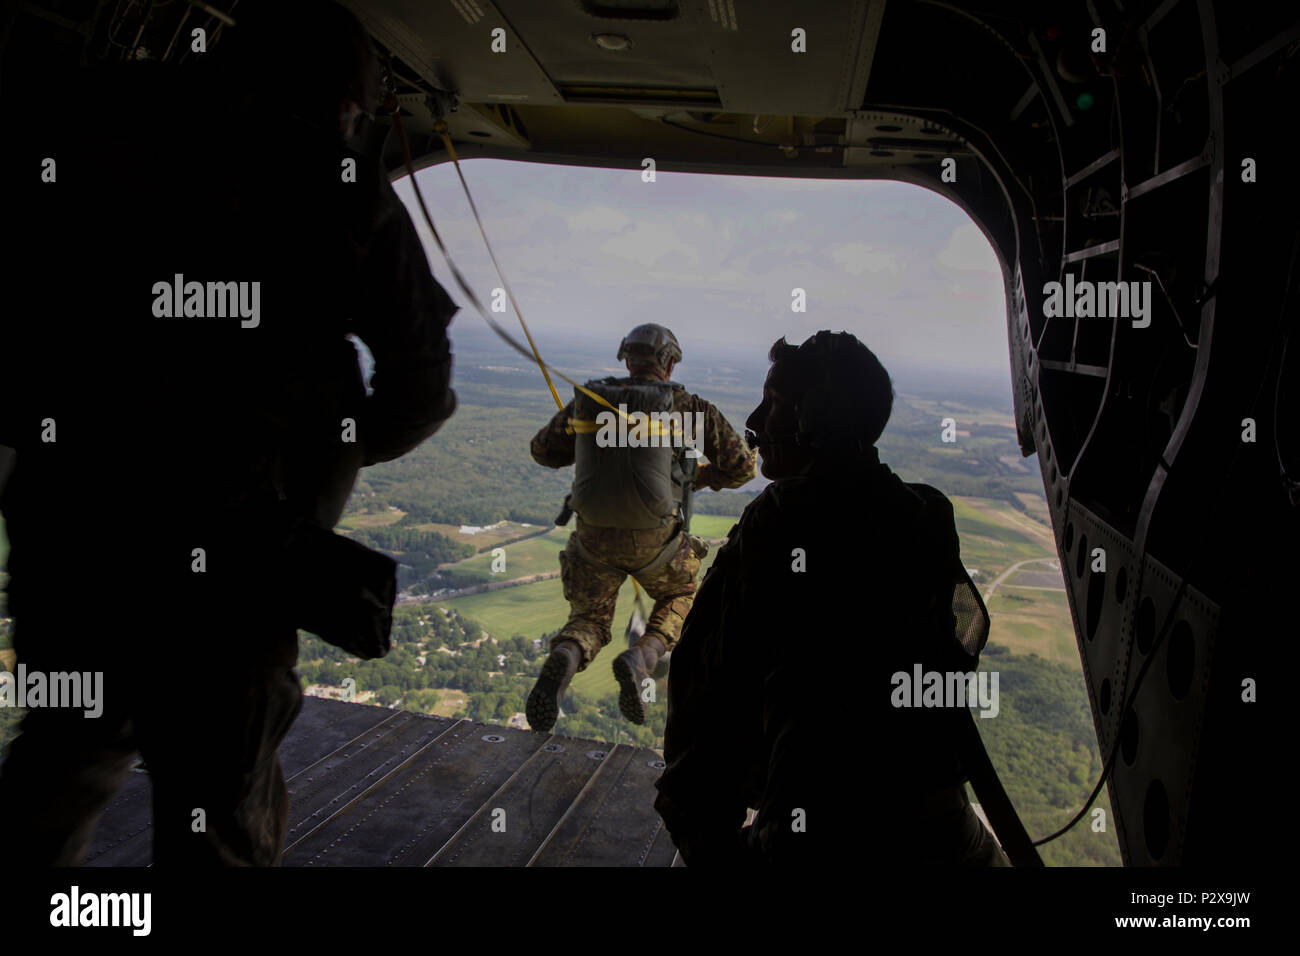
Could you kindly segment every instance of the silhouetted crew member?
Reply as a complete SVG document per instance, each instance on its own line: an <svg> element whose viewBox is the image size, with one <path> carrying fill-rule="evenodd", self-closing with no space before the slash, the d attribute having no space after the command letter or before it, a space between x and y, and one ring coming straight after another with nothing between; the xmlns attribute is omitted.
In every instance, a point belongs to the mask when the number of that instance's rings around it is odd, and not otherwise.
<svg viewBox="0 0 1300 956"><path fill-rule="evenodd" d="M951 641L953 584L960 558L951 504L934 489L904 484L880 461L875 446L891 412L893 393L888 375L870 350L850 334L821 332L797 348L781 340L773 346L763 401L747 422L762 457L762 473L774 481L746 509L704 580L673 657L663 773L656 805L688 866L756 862L882 866L892 862L1003 863L1000 851L971 809L949 729L953 710L892 707L893 674L949 665L945 635ZM751 827L744 828L747 807L758 811Z"/></svg>
<svg viewBox="0 0 1300 956"><path fill-rule="evenodd" d="M42 184L23 170L16 227L26 231L24 323L8 325L0 351L0 443L16 447L16 466L1 503L12 541L10 596L18 658L30 671L103 672L103 715L86 719L81 710L32 708L0 776L0 817L10 864L77 864L86 855L98 817L140 752L153 779L153 855L157 863L260 865L279 862L289 802L277 750L303 703L295 666L305 571L288 548L308 527L333 528L361 465L398 457L434 433L455 409L447 326L457 308L432 276L416 231L378 164L346 143L358 114L372 108L378 86L370 40L354 17L333 3L278 2L240 5L237 22L193 68L141 63L89 71L75 124L66 132L48 123L31 136L33 152L58 159L58 182ZM369 345L376 367L367 395L350 332ZM381 600L345 575L340 580L361 602Z"/></svg>
<svg viewBox="0 0 1300 956"><path fill-rule="evenodd" d="M674 335L661 325L645 324L634 328L621 342L616 358L626 361L630 376L586 383L614 406L624 405L630 412L670 412L701 417L688 419L678 447L600 447L594 421L603 413L612 422L614 413L580 393L531 441L531 454L539 464L555 469L576 463L573 491L566 502L577 515L577 527L560 558L564 594L571 607L570 619L551 640L551 652L527 701L526 712L532 730L549 731L558 716L558 703L574 674L584 669L610 640L617 593L630 573L655 602L643 635L633 647L618 656L612 667L620 686L620 710L632 723L645 723L644 683L675 644L693 599L696 576L708 546L683 532L683 490L696 483L716 490L738 487L755 477L756 455L712 404L670 381L672 370L683 355ZM687 453L690 440L708 461L702 465ZM673 440L667 430L654 433L667 442ZM702 423L702 436L691 432L694 422Z"/></svg>

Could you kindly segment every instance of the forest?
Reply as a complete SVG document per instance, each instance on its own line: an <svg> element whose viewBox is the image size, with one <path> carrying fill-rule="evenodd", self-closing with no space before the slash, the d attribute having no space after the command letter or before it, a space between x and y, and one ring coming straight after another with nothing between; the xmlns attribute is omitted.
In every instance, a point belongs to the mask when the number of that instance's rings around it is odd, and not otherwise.
<svg viewBox="0 0 1300 956"><path fill-rule="evenodd" d="M399 562L398 584L399 590L431 590L429 583L440 565L460 560L475 553L474 547L454 540L438 532L416 530L408 512L400 522L394 525L360 529L352 532L350 536L361 543L389 554Z"/></svg>

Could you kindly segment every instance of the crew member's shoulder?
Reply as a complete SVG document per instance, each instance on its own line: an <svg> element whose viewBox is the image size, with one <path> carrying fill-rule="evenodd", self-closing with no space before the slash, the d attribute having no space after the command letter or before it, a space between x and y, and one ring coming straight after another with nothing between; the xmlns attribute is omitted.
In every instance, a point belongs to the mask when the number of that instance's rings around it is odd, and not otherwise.
<svg viewBox="0 0 1300 956"><path fill-rule="evenodd" d="M906 492L917 500L920 506L928 515L941 517L953 515L954 509L951 499L937 488L923 483L906 483L899 481Z"/></svg>
<svg viewBox="0 0 1300 956"><path fill-rule="evenodd" d="M806 509L803 496L807 482L799 477L771 483L751 501L731 530L727 542L719 553L717 563L734 569L735 580L761 589L774 579L787 583L795 548L804 549L804 553L821 553L827 535L835 531ZM729 560L722 561L725 553Z"/></svg>
<svg viewBox="0 0 1300 956"><path fill-rule="evenodd" d="M919 529L917 539L924 537L929 541L942 547L946 550L952 547L960 547L956 527L954 506L950 498L937 488L922 483L910 483L903 486L916 503L911 514L912 523Z"/></svg>
<svg viewBox="0 0 1300 956"><path fill-rule="evenodd" d="M861 525L881 528L896 524L905 526L937 515L941 523L945 506L951 521L951 506L947 498L935 489L925 486L925 493L918 492L882 465L867 472L821 472L781 479L770 484L751 504L755 520L767 526L796 525L807 527L835 527L842 530Z"/></svg>
<svg viewBox="0 0 1300 956"><path fill-rule="evenodd" d="M814 499L816 489L810 486L810 479L795 477L774 482L765 487L745 508L738 523L738 534L757 540L783 534L789 529L799 526L807 517L808 506Z"/></svg>

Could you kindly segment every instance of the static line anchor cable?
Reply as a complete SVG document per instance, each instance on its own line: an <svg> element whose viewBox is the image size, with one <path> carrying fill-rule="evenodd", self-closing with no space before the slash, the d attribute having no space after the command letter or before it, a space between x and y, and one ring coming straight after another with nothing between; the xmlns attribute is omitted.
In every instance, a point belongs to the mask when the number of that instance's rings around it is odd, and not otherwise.
<svg viewBox="0 0 1300 956"><path fill-rule="evenodd" d="M1182 604L1193 571L1205 552L1201 549L1194 552L1182 570L1180 583L1160 630L1144 660L1131 687L1127 685L1136 640L1129 644L1125 673L1125 684L1119 696L1121 701L1119 709L1121 729L1129 711L1158 652L1172 629L1176 615ZM1053 833L1032 842L1036 848L1062 836L1084 818L1112 773L1123 739L1123 733L1117 732L1099 779L1084 804L1071 820ZM1238 442L1227 467L1219 472L1213 499L1217 499L1229 477L1233 472L1241 456L1244 443ZM1249 407L1251 417L1257 417L1257 411L1264 388L1268 380L1268 366L1266 366L1258 384L1254 398ZM1166 469L1172 472L1172 468L1166 465Z"/></svg>
<svg viewBox="0 0 1300 956"><path fill-rule="evenodd" d="M459 166L459 161L446 131L446 124L440 119L435 125L452 160L490 257L519 320L529 344L528 349L515 339L491 317L456 266L440 236L425 204L416 178L408 140L395 101L390 99L388 106L398 132L406 170L423 217L459 288L495 333L514 349L537 364L559 410L566 406L561 400L548 372L565 381L593 400L626 420L630 417L606 399L542 360L504 274L488 240L482 221ZM569 418L569 429L585 433L596 431L594 423ZM650 434L660 434L665 429L657 420L647 422ZM674 436L680 433L680 425L674 421L670 428Z"/></svg>
<svg viewBox="0 0 1300 956"><path fill-rule="evenodd" d="M542 361L530 332L525 322L517 300L499 263L483 226L481 218L459 164L459 160L452 143L446 131L446 122L440 119L434 124L451 159L490 258L502 281L504 290L515 311L535 359L557 404L560 408L564 407L560 400L548 373L546 365ZM412 174L412 185L416 185Z"/></svg>

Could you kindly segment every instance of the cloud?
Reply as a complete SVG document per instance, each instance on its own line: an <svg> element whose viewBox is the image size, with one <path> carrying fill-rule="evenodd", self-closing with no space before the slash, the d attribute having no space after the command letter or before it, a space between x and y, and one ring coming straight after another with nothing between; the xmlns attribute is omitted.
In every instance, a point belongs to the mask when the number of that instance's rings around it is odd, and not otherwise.
<svg viewBox="0 0 1300 956"><path fill-rule="evenodd" d="M980 231L952 201L912 186L884 181L818 181L664 173L654 187L642 184L637 173L485 160L470 179L490 237L532 329L544 338L548 329L605 328L615 339L638 321L678 322L678 334L730 345L747 354L786 334L799 341L821 328L856 330L899 361L994 368L1005 374L1007 357L1004 291L996 257ZM420 174L422 191L454 258L481 299L499 284L450 166L440 166ZM426 233L406 183L396 185L431 255L437 278L463 307L459 329L478 323ZM790 292L795 286L807 290L808 313L792 313Z"/></svg>
<svg viewBox="0 0 1300 956"><path fill-rule="evenodd" d="M956 227L949 236L946 244L936 257L939 263L949 269L961 272L990 272L1000 276L1001 272L995 255L988 241L978 227L971 223L966 223Z"/></svg>
<svg viewBox="0 0 1300 956"><path fill-rule="evenodd" d="M669 224L646 221L639 221L632 230L623 232L604 243L604 250L622 259L628 260L647 268L656 265L660 260L671 253L677 253L692 261L698 258L698 250L692 245L683 242L674 228Z"/></svg>
<svg viewBox="0 0 1300 956"><path fill-rule="evenodd" d="M607 205L597 205L568 216L565 221L573 232L620 232L633 221L620 210Z"/></svg>
<svg viewBox="0 0 1300 956"><path fill-rule="evenodd" d="M692 264L671 254L659 263L660 269L648 271L645 275L649 279L674 284L679 287L699 288L704 287L718 287L734 299L744 293L734 292L738 288L746 288L751 278L746 274L734 269L724 269L716 273L701 273L687 270Z"/></svg>
<svg viewBox="0 0 1300 956"><path fill-rule="evenodd" d="M881 251L869 244L860 242L850 242L831 249L831 259L853 275L860 275L887 272L894 275L899 273L899 266L894 254Z"/></svg>

